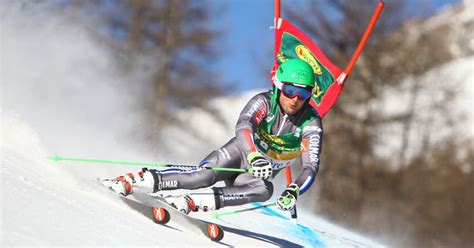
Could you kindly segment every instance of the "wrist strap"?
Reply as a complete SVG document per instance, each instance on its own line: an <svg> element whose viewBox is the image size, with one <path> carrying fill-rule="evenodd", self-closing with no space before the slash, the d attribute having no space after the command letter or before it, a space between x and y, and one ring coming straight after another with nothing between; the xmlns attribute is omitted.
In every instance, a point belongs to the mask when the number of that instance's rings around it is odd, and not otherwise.
<svg viewBox="0 0 474 248"><path fill-rule="evenodd" d="M263 157L259 152L255 151L256 152L252 152L248 154L247 159L250 163L251 162L255 159L259 157Z"/></svg>
<svg viewBox="0 0 474 248"><path fill-rule="evenodd" d="M293 194L293 192L296 193L295 197L299 196L300 190L299 186L295 183L290 184L287 188L288 189L292 189L290 190Z"/></svg>

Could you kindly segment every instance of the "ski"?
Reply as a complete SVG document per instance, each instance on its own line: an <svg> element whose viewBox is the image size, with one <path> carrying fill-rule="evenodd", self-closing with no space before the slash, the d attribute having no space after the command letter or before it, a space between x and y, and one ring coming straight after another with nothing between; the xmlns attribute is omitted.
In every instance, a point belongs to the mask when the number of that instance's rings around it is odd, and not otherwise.
<svg viewBox="0 0 474 248"><path fill-rule="evenodd" d="M205 236L209 238L213 241L220 241L224 236L224 232L222 228L218 225L213 223L209 223L202 220L191 217L179 211L171 205L167 203L165 199L159 196L154 196L138 192L137 192L127 197L142 203L143 204L153 208L153 213L157 221L161 218L163 213L169 213L170 219L184 227L188 230L200 235L204 234Z"/></svg>
<svg viewBox="0 0 474 248"><path fill-rule="evenodd" d="M107 186L104 182L109 182L109 179L105 179L96 178L96 182L101 186L105 187L108 191L121 200L131 208L138 212L142 214L146 217L152 220L158 224L165 225L169 222L170 218L170 214L166 209L162 208L154 208L144 204L141 202L112 192Z"/></svg>
<svg viewBox="0 0 474 248"><path fill-rule="evenodd" d="M130 207L151 219L156 223L163 225L167 224L171 220L179 224L188 230L200 235L204 235L212 240L217 242L223 239L224 233L223 229L218 225L213 223L209 223L199 219L191 217L179 211L171 205L163 198L159 196L153 196L148 194L137 192L135 192L128 196L123 196L115 194ZM98 178L97 179L101 186L107 187L103 182L109 180L102 180Z"/></svg>

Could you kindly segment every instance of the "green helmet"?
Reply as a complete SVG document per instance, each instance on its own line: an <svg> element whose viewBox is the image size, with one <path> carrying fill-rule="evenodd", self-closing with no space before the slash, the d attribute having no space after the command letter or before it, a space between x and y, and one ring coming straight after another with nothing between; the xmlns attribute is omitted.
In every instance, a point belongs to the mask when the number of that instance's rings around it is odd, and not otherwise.
<svg viewBox="0 0 474 248"><path fill-rule="evenodd" d="M289 59L281 64L277 69L276 78L277 83L276 86L281 89L279 86L284 82L291 83L296 85L309 87L314 88L315 84L315 77L313 68L309 64L302 60L298 59Z"/></svg>

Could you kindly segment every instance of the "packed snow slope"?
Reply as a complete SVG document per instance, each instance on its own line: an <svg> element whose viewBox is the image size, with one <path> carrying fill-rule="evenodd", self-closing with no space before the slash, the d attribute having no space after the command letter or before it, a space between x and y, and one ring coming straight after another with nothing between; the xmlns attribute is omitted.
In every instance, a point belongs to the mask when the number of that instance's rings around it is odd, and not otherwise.
<svg viewBox="0 0 474 248"><path fill-rule="evenodd" d="M209 246L220 247L224 246L303 247L331 247L335 246L352 247L377 247L381 245L328 223L307 213L300 212L300 225L292 223L285 213L270 209L231 216L225 216L218 220L212 219L208 213L200 213L193 216L220 223L225 231L225 238L219 243L215 243L204 237L187 231L185 227L171 221L167 227L156 224L149 218L120 200L110 192L97 184L94 179L97 176L106 175L110 176L137 169L123 166L111 167L106 171L99 165L84 166L66 162L57 163L46 159L50 154L42 143L36 131L18 118L2 112L2 138L1 149L2 213L1 242L2 246L62 246L69 245L92 246L175 246L180 247ZM82 174L74 173L79 168L88 172Z"/></svg>

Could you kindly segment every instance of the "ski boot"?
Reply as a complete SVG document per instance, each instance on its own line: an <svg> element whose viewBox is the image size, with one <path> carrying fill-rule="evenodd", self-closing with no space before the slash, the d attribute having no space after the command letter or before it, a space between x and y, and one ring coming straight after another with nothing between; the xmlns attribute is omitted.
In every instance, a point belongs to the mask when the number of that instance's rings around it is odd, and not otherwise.
<svg viewBox="0 0 474 248"><path fill-rule="evenodd" d="M145 193L151 193L155 192L155 181L157 180L157 176L155 171L150 171L144 167L141 172L135 173L127 173L126 175L117 177L116 179L108 180L103 180L102 183L116 193L125 196L132 194L136 190Z"/></svg>
<svg viewBox="0 0 474 248"><path fill-rule="evenodd" d="M180 196L171 196L164 198L168 203L184 214L188 214L192 211L196 212L200 210L205 211L214 210L218 209L216 202L216 195L214 189L207 189L203 190Z"/></svg>

